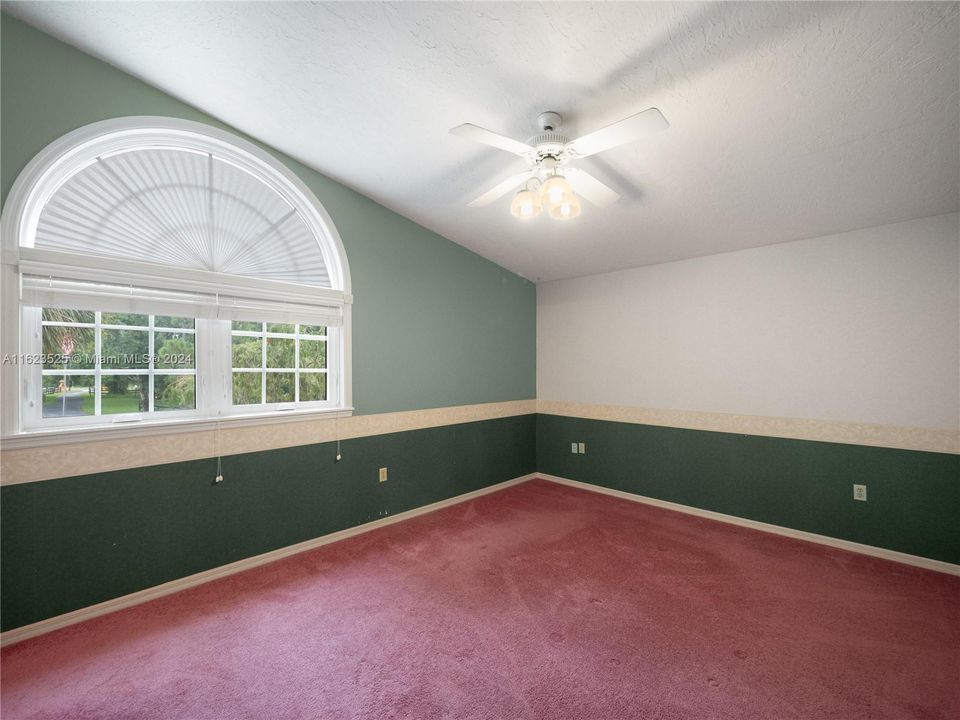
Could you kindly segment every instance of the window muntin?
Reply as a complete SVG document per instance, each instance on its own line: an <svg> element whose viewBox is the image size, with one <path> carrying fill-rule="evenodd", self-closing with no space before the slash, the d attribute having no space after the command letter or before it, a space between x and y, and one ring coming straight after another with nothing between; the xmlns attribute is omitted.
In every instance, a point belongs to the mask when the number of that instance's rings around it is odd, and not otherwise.
<svg viewBox="0 0 960 720"><path fill-rule="evenodd" d="M124 313L74 310L55 308L27 308L25 314L40 317L42 363L40 392L41 420L66 421L71 418L96 418L106 416L136 416L196 411L196 322L191 318Z"/></svg>
<svg viewBox="0 0 960 720"><path fill-rule="evenodd" d="M313 403L327 401L327 353L328 339L327 328L318 325L240 321L233 321L231 331L232 383L232 401L234 405L249 405L283 403Z"/></svg>

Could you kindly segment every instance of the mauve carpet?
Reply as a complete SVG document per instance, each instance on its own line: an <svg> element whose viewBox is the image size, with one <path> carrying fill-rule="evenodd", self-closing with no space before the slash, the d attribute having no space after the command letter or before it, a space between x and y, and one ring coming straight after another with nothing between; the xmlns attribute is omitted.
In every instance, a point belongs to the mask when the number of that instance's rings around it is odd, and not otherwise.
<svg viewBox="0 0 960 720"><path fill-rule="evenodd" d="M557 718L595 719L828 718L960 718L960 579L549 483L534 481L12 646L2 653L2 718L168 719Z"/></svg>

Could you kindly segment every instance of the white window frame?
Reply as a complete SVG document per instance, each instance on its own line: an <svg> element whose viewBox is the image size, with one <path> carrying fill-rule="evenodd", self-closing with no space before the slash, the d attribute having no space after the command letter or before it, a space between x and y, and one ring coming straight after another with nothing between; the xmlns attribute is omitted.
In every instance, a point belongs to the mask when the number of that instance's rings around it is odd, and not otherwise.
<svg viewBox="0 0 960 720"><path fill-rule="evenodd" d="M199 123L171 118L143 116L108 120L82 127L57 140L38 154L21 172L9 194L0 223L0 355L7 360L0 367L0 431L4 448L72 441L89 435L103 436L149 434L191 424L285 420L323 416L338 417L352 413L351 356L351 321L352 299L349 267L340 236L325 209L302 181L272 155L233 134ZM24 320L29 314L21 300L22 277L27 274L118 284L135 283L163 290L210 293L283 304L294 308L319 303L336 309L342 318L342 325L328 327L327 362L327 400L304 403L284 403L232 406L230 320L198 318L196 336L197 410L144 414L130 423L104 422L104 415L91 422L36 422L27 409L28 393L42 391L40 367L22 362L29 349L38 345L39 311L35 326ZM211 153L246 170L279 192L298 212L318 240L332 288L322 288L270 280L170 267L145 261L69 253L33 247L42 207L64 181L100 156L132 148L170 145ZM242 320L240 307L235 307L234 318ZM211 371L225 366L229 372ZM322 324L305 319L304 324ZM270 322L287 322L279 317Z"/></svg>
<svg viewBox="0 0 960 720"><path fill-rule="evenodd" d="M337 328L326 327L324 336L304 335L299 331L299 326L308 323L290 323L295 325L293 333L283 333L266 330L267 323L261 323L262 327L260 331L238 331L228 327L231 350L234 337L257 337L261 339L261 366L256 368L237 368L231 363L231 401L232 413L236 414L259 411L265 408L278 411L292 410L301 407L331 407L331 400L282 402L269 403L265 400L267 392L267 378L270 374L293 371L295 376L295 392L299 395L299 381L302 374L325 375L325 393L329 399L334 389L330 380L337 377L337 369L331 359L335 359L336 353L331 353L330 349L335 348L337 337ZM236 404L232 396L232 377L234 373L258 373L261 377L261 403ZM295 345L294 354L295 368L270 368L267 361L268 339L282 339L293 340ZM322 369L305 369L300 367L300 343L302 336L311 341L320 340L326 343L327 366Z"/></svg>
<svg viewBox="0 0 960 720"><path fill-rule="evenodd" d="M148 366L144 368L115 368L104 371L98 359L104 354L101 343L101 331L125 327L102 323L101 312L95 312L94 324L79 324L74 327L89 327L95 332L95 367L88 369L44 370L41 363L32 363L24 366L27 394L39 399L39 403L26 402L23 409L25 430L68 428L150 420L172 420L202 416L204 404L201 395L201 372L210 373L201 361L196 349L198 335L196 329L170 328L156 328L153 315L148 316L148 325L134 330L148 333ZM111 414L68 417L43 417L43 389L46 385L45 377L59 378L65 376L93 376L95 387L103 385L102 378L113 375L148 376L148 409L142 413ZM157 376L190 375L195 377L195 409L161 411L156 415L149 409L154 403L154 381ZM194 335L194 368L187 370L153 368L154 345L156 333L175 332ZM29 356L42 355L42 321L40 308L24 307L22 318L24 331L22 345ZM95 408L99 409L101 393L95 391Z"/></svg>

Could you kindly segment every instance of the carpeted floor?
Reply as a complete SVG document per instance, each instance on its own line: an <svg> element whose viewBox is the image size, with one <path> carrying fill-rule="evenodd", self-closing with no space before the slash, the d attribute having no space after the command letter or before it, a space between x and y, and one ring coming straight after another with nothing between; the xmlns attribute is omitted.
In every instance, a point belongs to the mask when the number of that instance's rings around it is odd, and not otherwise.
<svg viewBox="0 0 960 720"><path fill-rule="evenodd" d="M5 720L34 718L345 719L381 718L742 719L960 718L960 579L534 480L525 484L10 647L2 655L2 715Z"/></svg>

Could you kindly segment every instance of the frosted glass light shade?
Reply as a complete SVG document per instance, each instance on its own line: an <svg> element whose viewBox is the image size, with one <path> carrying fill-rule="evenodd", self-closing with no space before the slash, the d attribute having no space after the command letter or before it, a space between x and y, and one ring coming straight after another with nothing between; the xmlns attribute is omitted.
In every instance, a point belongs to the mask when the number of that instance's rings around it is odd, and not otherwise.
<svg viewBox="0 0 960 720"><path fill-rule="evenodd" d="M511 207L511 214L520 219L530 219L539 215L542 210L542 206L536 193L525 189L517 193L512 202Z"/></svg>
<svg viewBox="0 0 960 720"><path fill-rule="evenodd" d="M579 200L571 193L558 205L551 208L549 212L551 218L562 220L567 220L575 218L581 214L581 206Z"/></svg>
<svg viewBox="0 0 960 720"><path fill-rule="evenodd" d="M569 196L573 196L573 191L568 181L561 175L551 175L543 184L540 189L540 196L541 202L549 208L553 208L558 206Z"/></svg>

